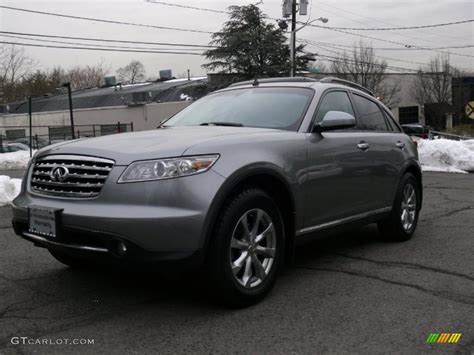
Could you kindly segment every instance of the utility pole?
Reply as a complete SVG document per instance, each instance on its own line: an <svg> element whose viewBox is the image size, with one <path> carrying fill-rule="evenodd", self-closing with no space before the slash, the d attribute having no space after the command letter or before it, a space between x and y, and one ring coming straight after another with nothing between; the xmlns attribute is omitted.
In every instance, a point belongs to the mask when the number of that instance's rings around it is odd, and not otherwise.
<svg viewBox="0 0 474 355"><path fill-rule="evenodd" d="M292 77L296 76L296 32L297 32L315 21L320 21L324 23L328 23L328 19L320 17L320 18L313 20L308 19L300 28L296 28L296 15L298 6L299 4L299 10L299 14L303 16L308 15L308 4L308 0L300 0L298 5L296 0L283 0L282 11L283 17L287 18L291 17L290 47L290 76ZM286 30L288 26L285 21L289 20L281 20L278 24L281 29ZM311 18L311 13L309 15Z"/></svg>
<svg viewBox="0 0 474 355"><path fill-rule="evenodd" d="M296 72L296 18L296 0L292 0L291 9L291 26L290 47L290 64L291 62L290 75L292 77L294 77Z"/></svg>
<svg viewBox="0 0 474 355"><path fill-rule="evenodd" d="M68 92L69 108L70 113L70 117L71 131L72 139L75 139L75 133L74 124L73 111L72 100L71 83L69 82L67 82L62 85L62 86L67 88Z"/></svg>

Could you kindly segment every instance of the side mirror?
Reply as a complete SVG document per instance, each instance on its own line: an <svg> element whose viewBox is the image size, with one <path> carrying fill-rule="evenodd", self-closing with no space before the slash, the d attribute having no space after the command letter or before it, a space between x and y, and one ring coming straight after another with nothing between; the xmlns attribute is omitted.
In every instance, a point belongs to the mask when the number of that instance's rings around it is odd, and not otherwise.
<svg viewBox="0 0 474 355"><path fill-rule="evenodd" d="M354 116L345 112L339 111L330 111L325 114L322 121L315 125L313 131L319 133L326 131L335 130L354 127L356 123Z"/></svg>

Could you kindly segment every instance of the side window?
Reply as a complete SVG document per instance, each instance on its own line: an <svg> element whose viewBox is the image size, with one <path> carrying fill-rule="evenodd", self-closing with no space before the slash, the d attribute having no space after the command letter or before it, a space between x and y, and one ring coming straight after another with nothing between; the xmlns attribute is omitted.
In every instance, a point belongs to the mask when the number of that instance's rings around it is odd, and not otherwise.
<svg viewBox="0 0 474 355"><path fill-rule="evenodd" d="M332 111L341 111L355 116L350 100L347 93L343 91L333 91L328 93L323 97L321 102L319 106L316 118L315 123L319 123L323 118L327 112Z"/></svg>
<svg viewBox="0 0 474 355"><path fill-rule="evenodd" d="M370 100L356 94L353 94L354 100L359 115L358 124L359 129L368 130L387 131L387 125L384 117L378 105Z"/></svg>
<svg viewBox="0 0 474 355"><path fill-rule="evenodd" d="M397 132L401 132L401 130L399 126L396 122L392 115L388 112L385 110L383 111L385 115L387 120L392 128L393 131Z"/></svg>
<svg viewBox="0 0 474 355"><path fill-rule="evenodd" d="M393 123L386 112L383 110L382 109L382 114L384 115L387 127L388 127L388 131L395 131L394 125Z"/></svg>

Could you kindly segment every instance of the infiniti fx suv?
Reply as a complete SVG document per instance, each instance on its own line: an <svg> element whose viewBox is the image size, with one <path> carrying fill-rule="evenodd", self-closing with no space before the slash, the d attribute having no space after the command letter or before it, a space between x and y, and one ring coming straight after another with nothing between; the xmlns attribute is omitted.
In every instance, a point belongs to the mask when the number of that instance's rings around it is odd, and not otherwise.
<svg viewBox="0 0 474 355"><path fill-rule="evenodd" d="M355 84L337 79L280 78L239 83L205 96L164 122L156 130L122 134L64 142L43 148L32 159L23 180L21 194L13 201L13 224L16 234L40 247L46 248L60 262L75 267L105 260L153 265L171 269L176 265L185 265L194 269L202 267L220 299L236 307L258 302L270 291L285 260L291 260L294 246L302 240L321 235L331 228L377 222L381 236L398 241L408 240L415 231L422 202L421 172L416 146L403 131L388 109L367 90Z"/></svg>

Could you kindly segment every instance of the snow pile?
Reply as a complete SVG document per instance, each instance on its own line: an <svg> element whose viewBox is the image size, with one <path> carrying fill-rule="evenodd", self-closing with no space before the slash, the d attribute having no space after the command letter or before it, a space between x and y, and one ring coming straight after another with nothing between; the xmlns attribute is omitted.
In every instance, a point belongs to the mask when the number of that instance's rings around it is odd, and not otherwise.
<svg viewBox="0 0 474 355"><path fill-rule="evenodd" d="M0 170L17 170L26 169L28 163L30 159L29 151L16 151L18 152L6 153L0 154ZM33 155L34 153L36 151L33 151Z"/></svg>
<svg viewBox="0 0 474 355"><path fill-rule="evenodd" d="M424 171L434 171L460 173L474 172L474 140L456 141L445 139L436 139L434 140L420 140L418 143L419 158Z"/></svg>
<svg viewBox="0 0 474 355"><path fill-rule="evenodd" d="M4 206L8 204L20 193L21 187L21 179L12 179L7 176L0 175L0 206Z"/></svg>

